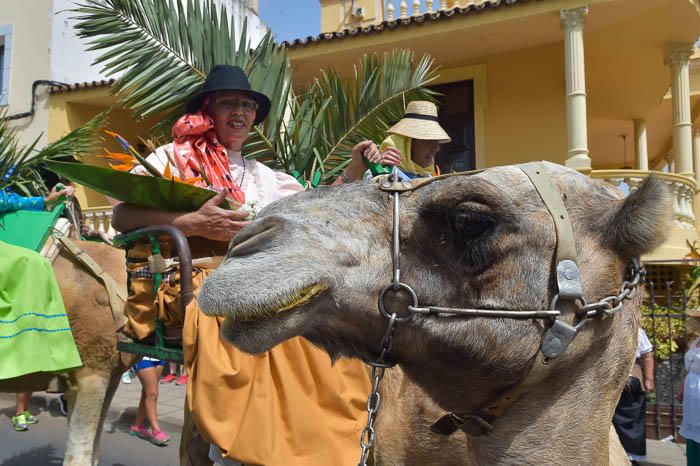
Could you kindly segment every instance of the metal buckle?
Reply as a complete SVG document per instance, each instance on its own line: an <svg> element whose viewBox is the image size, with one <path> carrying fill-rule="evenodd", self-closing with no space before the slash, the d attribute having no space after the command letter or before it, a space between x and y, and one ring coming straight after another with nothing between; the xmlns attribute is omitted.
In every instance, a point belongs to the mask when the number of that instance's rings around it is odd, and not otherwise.
<svg viewBox="0 0 700 466"><path fill-rule="evenodd" d="M490 433L493 429L493 425L480 416L471 414L459 415L452 413L448 413L439 419L430 426L431 431L438 434L448 436L455 432L459 429L472 436L480 436Z"/></svg>
<svg viewBox="0 0 700 466"><path fill-rule="evenodd" d="M151 273L164 273L167 269L167 265L166 261L161 254L156 254L149 256L148 260L149 266Z"/></svg>
<svg viewBox="0 0 700 466"><path fill-rule="evenodd" d="M576 263L572 260L566 259L560 261L557 265L556 270L558 294L558 298L574 300L582 299L583 295L580 271Z"/></svg>
<svg viewBox="0 0 700 466"><path fill-rule="evenodd" d="M542 339L541 348L543 355L548 359L553 359L558 357L565 352L571 342L588 319L582 319L575 327L559 319L555 319L552 326L547 331Z"/></svg>

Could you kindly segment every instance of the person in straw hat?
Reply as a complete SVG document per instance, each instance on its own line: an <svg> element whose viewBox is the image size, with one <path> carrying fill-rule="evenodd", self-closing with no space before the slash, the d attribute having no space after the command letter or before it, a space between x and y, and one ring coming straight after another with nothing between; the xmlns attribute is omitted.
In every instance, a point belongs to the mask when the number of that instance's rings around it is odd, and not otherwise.
<svg viewBox="0 0 700 466"><path fill-rule="evenodd" d="M350 164L334 184L341 184L357 180L361 178L366 169L362 156L371 162L397 166L403 176L409 179L432 176L439 173L435 165L435 157L440 149L440 144L450 142L450 137L438 122L437 108L434 103L426 101L413 101L407 105L404 116L400 121L387 130L388 136L382 143L378 149L372 141L362 141L353 148L352 159Z"/></svg>
<svg viewBox="0 0 700 466"><path fill-rule="evenodd" d="M690 343L684 357L684 362L686 373L677 398L683 403L683 418L679 433L686 439L686 454L688 466L700 464L700 335ZM700 310L686 310L688 331L697 335L700 331Z"/></svg>
<svg viewBox="0 0 700 466"><path fill-rule="evenodd" d="M202 314L195 298L187 307L182 335L185 366L189 375L181 448L180 465L203 464L238 465L242 464L303 466L352 465L358 460L360 435L367 418L366 402L371 386L362 361L341 358L332 366L328 355L301 337L289 339L262 355L245 354L220 338L222 319ZM270 108L268 97L252 89L244 71L237 66L217 65L210 71L202 88L188 103L187 112L172 126L173 143L161 147L147 158L148 162L163 173L195 181L204 173L214 189L220 192L194 212L168 212L122 203L115 205L113 223L120 232L151 224L170 224L180 228L187 237L193 258L200 258L200 265L192 271L195 296L217 259L226 254L228 243L249 221L250 210L224 210L218 206L226 199L244 206L253 204L259 209L276 200L303 190L302 186L291 176L273 170L254 160L246 160L240 152L253 126L264 120ZM158 311L165 326L176 323L177 313L169 310L180 285L175 270L153 296L153 278L147 261L150 251L129 250L128 264L132 272L131 289L126 311L129 322L126 331L140 340L153 331L153 314ZM162 255L171 256L170 246L162 244ZM145 174L140 166L133 171Z"/></svg>

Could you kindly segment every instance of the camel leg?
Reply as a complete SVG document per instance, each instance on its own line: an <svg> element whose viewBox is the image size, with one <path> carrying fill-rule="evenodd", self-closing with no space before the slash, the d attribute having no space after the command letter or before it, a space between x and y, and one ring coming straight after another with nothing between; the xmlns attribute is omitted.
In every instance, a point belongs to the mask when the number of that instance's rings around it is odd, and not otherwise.
<svg viewBox="0 0 700 466"><path fill-rule="evenodd" d="M94 448L97 442L96 437L101 430L100 425L104 404L108 405L107 400L110 383L110 373L88 371L83 368L77 370L72 377L74 380L67 393L70 409L68 424L68 438L63 466L92 466L97 464L97 457L94 452Z"/></svg>
<svg viewBox="0 0 700 466"><path fill-rule="evenodd" d="M627 454L622 446L614 426L611 425L609 433L609 448L610 466L626 466L631 465Z"/></svg>
<svg viewBox="0 0 700 466"><path fill-rule="evenodd" d="M185 400L183 424L180 447L180 466L212 466L213 462L209 458L209 444L203 439L198 431L188 407L187 399Z"/></svg>
<svg viewBox="0 0 700 466"><path fill-rule="evenodd" d="M95 436L93 450L94 465L97 465L100 455L100 445L102 432L107 414L112 401L120 382L122 373L124 372L125 368L121 367L112 371L109 375L108 384L99 419Z"/></svg>

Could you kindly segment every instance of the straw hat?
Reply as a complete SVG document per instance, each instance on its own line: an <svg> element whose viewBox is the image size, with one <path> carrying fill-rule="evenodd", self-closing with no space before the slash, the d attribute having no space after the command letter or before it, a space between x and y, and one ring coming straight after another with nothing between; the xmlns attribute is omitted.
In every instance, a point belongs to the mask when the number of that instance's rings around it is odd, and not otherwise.
<svg viewBox="0 0 700 466"><path fill-rule="evenodd" d="M404 116L399 122L387 130L387 133L409 137L414 139L431 140L436 140L441 143L446 143L452 141L447 132L439 125L437 114L437 108L434 103L426 101L412 101L407 105Z"/></svg>

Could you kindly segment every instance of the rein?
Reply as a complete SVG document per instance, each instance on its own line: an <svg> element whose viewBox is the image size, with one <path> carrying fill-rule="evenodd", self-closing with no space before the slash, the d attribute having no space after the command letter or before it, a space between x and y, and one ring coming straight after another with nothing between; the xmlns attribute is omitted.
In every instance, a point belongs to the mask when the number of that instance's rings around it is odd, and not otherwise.
<svg viewBox="0 0 700 466"><path fill-rule="evenodd" d="M542 337L540 350L535 356L531 367L521 381L473 413L447 413L430 427L433 432L444 435L452 435L458 428L473 436L488 434L493 428L493 421L504 414L519 398L548 375L549 371L548 361L562 355L579 331L589 319L599 315L611 315L621 310L625 301L633 298L645 274L637 258L633 259L628 272L630 280L623 281L618 295L609 296L590 304L585 302L571 222L560 193L553 184L543 164L535 162L518 165L533 185L554 222L556 235L555 266L557 289L548 309L538 309L521 311L420 306L416 292L408 285L401 282L399 241L400 213L399 205L401 193L413 191L439 180L456 176L469 176L485 171L479 170L449 174L424 179L400 180L397 172L378 178L379 189L388 193L393 200L392 243L392 281L380 293L378 303L380 314L388 319L387 328L381 342L379 359L365 362L371 366L372 390L367 400L368 421L361 435L362 454L358 466L365 466L369 452L374 444L376 415L381 405L380 384L386 369L397 365L388 358L397 324L409 320L415 315L437 315L447 317L471 317L525 319L541 319L552 323ZM388 310L384 300L389 290L394 292L405 291L413 302L407 308L408 312L400 314ZM562 303L582 304L574 313L570 323L563 320Z"/></svg>

